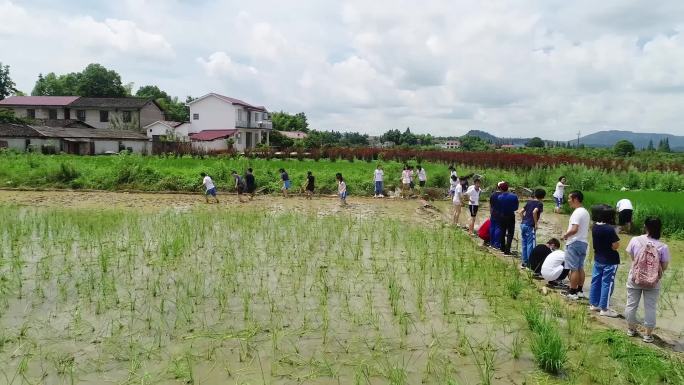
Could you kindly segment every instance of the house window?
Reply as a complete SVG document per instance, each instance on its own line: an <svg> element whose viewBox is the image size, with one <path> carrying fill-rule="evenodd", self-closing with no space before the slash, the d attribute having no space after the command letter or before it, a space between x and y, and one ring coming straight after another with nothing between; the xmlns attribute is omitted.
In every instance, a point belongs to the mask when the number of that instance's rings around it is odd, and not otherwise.
<svg viewBox="0 0 684 385"><path fill-rule="evenodd" d="M103 110L101 110L100 113L100 122L108 122L109 120L109 111Z"/></svg>
<svg viewBox="0 0 684 385"><path fill-rule="evenodd" d="M48 112L49 119L57 119L57 110L55 109L49 109Z"/></svg>
<svg viewBox="0 0 684 385"><path fill-rule="evenodd" d="M236 136L236 144L239 144L237 145L241 144L241 133L237 133Z"/></svg>
<svg viewBox="0 0 684 385"><path fill-rule="evenodd" d="M261 119L265 120L269 120L269 116L268 113L264 113L262 114L263 118Z"/></svg>
<svg viewBox="0 0 684 385"><path fill-rule="evenodd" d="M27 118L31 119L35 119L35 109L27 109Z"/></svg>
<svg viewBox="0 0 684 385"><path fill-rule="evenodd" d="M124 122L128 123L132 121L131 111L123 111L122 114L123 123Z"/></svg>
<svg viewBox="0 0 684 385"><path fill-rule="evenodd" d="M84 110L77 110L77 119L81 121L86 121L86 111Z"/></svg>
<svg viewBox="0 0 684 385"><path fill-rule="evenodd" d="M199 120L199 113L193 113L193 120Z"/></svg>

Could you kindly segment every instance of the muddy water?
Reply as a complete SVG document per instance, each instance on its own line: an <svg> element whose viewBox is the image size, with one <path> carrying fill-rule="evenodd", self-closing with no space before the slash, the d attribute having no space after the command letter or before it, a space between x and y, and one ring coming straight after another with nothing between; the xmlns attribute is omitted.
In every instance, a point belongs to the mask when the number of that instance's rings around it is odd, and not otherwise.
<svg viewBox="0 0 684 385"><path fill-rule="evenodd" d="M397 383L445 383L448 377L463 383L480 383L477 362L485 343L495 354L494 384L522 384L534 367L525 348L517 360L508 351L522 330L490 306L482 293L464 284L455 284L445 313L439 296L440 284L431 280L437 269L426 277L424 314L419 316L415 286L415 250L424 238L416 237L407 245L401 234L388 235L392 222L408 221L443 230L440 211L420 207L415 201L350 200L350 207L340 208L335 199L304 200L263 197L240 205L233 196L216 205L206 205L201 196L150 194L14 192L0 194L0 202L38 207L31 232L19 249L3 243L3 255L22 255L21 295L9 297L0 317L3 342L0 352L0 366L4 374L17 383L180 383L191 380L201 384L246 383L288 384L293 383L386 383L394 376ZM393 313L387 281L388 273L395 273L407 321L406 332L397 326L397 316ZM44 217L53 208L74 208L92 210L93 222L61 212ZM320 219L317 227L308 227L286 215L291 214ZM360 226L353 218L388 219L375 228ZM237 213L254 213L255 221L230 220ZM352 218L345 223L325 223L325 217ZM217 222L208 224L201 215L184 215L199 211ZM321 290L331 291L323 308ZM172 242L180 238L188 240L190 247ZM9 263L1 271L14 278ZM355 243L361 245L360 256L353 256ZM230 229L239 224L249 227L251 231ZM383 249L371 247L382 240ZM302 226L307 235L290 225ZM326 318L330 332L323 332Z"/></svg>

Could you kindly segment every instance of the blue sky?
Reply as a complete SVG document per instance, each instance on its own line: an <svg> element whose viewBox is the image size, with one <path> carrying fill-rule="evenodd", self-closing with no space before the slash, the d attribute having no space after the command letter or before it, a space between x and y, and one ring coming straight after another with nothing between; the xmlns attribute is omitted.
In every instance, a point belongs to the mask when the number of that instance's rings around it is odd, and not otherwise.
<svg viewBox="0 0 684 385"><path fill-rule="evenodd" d="M21 90L30 92L38 73L78 71L93 61L118 71L125 82L156 85L179 97L217 92L267 106L270 110L305 111L315 129L358 130L375 135L391 128L411 127L413 131L438 135L460 135L471 129L482 129L501 136L538 136L559 140L572 139L578 130L587 133L608 129L683 134L684 61L684 1L643 2L630 0L578 1L490 0L361 1L295 0L291 1L157 0L88 1L82 0L0 0L0 49L2 62L11 66L12 76Z"/></svg>

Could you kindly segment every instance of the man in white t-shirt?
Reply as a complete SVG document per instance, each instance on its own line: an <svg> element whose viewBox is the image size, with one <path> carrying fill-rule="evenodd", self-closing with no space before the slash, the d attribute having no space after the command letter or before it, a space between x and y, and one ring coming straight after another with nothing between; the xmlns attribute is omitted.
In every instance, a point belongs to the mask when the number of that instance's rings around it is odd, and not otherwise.
<svg viewBox="0 0 684 385"><path fill-rule="evenodd" d="M555 190L553 194L554 200L556 205L555 206L554 212L558 213L560 212L564 197L564 189L570 185L565 184L566 180L565 176L561 176L558 180L558 182L556 185Z"/></svg>
<svg viewBox="0 0 684 385"><path fill-rule="evenodd" d="M631 229L633 213L633 207L632 202L628 199L622 199L617 202L616 206L618 214L618 223L620 231L629 232Z"/></svg>
<svg viewBox="0 0 684 385"><path fill-rule="evenodd" d="M405 165L403 170L401 179L402 183L402 194L404 198L409 198L410 192L411 186L410 188L412 178L411 171L408 165Z"/></svg>
<svg viewBox="0 0 684 385"><path fill-rule="evenodd" d="M566 258L565 265L570 271L570 288L566 295L568 299L574 300L586 297L583 292L583 285L585 278L584 265L588 247L588 239L590 220L590 213L582 206L583 198L583 194L579 191L574 191L569 194L569 204L574 210L570 218L567 232L560 238L566 241Z"/></svg>
<svg viewBox="0 0 684 385"><path fill-rule="evenodd" d="M219 203L216 192L216 190L215 186L211 177L206 174L206 173L203 172L200 174L203 178L202 184L205 188L205 198L207 203L209 203L209 197L210 195L215 199L216 203Z"/></svg>
<svg viewBox="0 0 684 385"><path fill-rule="evenodd" d="M384 197L383 193L384 173L382 166L378 163L377 167L374 172L375 193L374 197L376 198L380 197L380 198Z"/></svg>
<svg viewBox="0 0 684 385"><path fill-rule="evenodd" d="M474 181L474 185L468 187L467 191L465 193L469 198L469 209L471 218L469 226L469 235L473 235L475 219L477 215L479 207L479 199L481 191L480 184L480 179L476 178Z"/></svg>
<svg viewBox="0 0 684 385"><path fill-rule="evenodd" d="M568 276L569 270L565 268L565 263L566 253L562 250L555 250L548 255L544 261L541 268L541 276L547 281L551 287L557 286Z"/></svg>

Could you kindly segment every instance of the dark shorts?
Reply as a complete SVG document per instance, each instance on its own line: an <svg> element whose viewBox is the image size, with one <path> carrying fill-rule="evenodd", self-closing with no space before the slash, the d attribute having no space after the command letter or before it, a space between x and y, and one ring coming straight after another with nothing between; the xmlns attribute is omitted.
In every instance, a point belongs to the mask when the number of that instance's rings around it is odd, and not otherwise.
<svg viewBox="0 0 684 385"><path fill-rule="evenodd" d="M623 226L627 224L632 222L633 212L634 211L630 209L626 209L621 211L618 213L618 225Z"/></svg>
<svg viewBox="0 0 684 385"><path fill-rule="evenodd" d="M244 193L245 188L242 186L237 186L237 194L239 195Z"/></svg>
<svg viewBox="0 0 684 385"><path fill-rule="evenodd" d="M312 185L307 185L306 187L306 191L313 192L314 192L314 186Z"/></svg>
<svg viewBox="0 0 684 385"><path fill-rule="evenodd" d="M249 184L246 188L246 192L251 194L255 192L256 188L256 186L249 186Z"/></svg>
<svg viewBox="0 0 684 385"><path fill-rule="evenodd" d="M426 183L426 181L419 181L419 185L420 187L424 187Z"/></svg>
<svg viewBox="0 0 684 385"><path fill-rule="evenodd" d="M479 206L477 205L469 205L469 210L471 217L476 217L477 213L479 209Z"/></svg>
<svg viewBox="0 0 684 385"><path fill-rule="evenodd" d="M206 190L206 193L204 194L209 195L215 197L216 197L216 190L215 188L211 188L211 189Z"/></svg>
<svg viewBox="0 0 684 385"><path fill-rule="evenodd" d="M565 279L569 274L570 270L568 269L564 269L561 274L556 280L557 281L561 281Z"/></svg>

